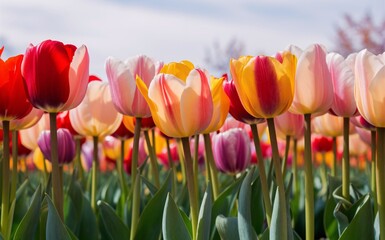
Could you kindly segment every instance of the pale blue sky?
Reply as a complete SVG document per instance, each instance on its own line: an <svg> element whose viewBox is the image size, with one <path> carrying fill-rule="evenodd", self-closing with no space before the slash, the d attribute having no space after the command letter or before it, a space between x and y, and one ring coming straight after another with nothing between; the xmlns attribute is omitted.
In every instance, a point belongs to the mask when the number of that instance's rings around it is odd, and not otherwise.
<svg viewBox="0 0 385 240"><path fill-rule="evenodd" d="M343 13L348 13L359 18L369 11L377 21L385 18L385 0L294 0L290 1L280 0L261 0L257 1L247 0L168 0L164 1L152 0L66 0L62 1L42 0L0 0L0 45L5 45L7 50L4 55L24 53L29 43L36 44L49 38L77 45L85 44L88 48L91 58L91 73L96 74L105 79L104 62L108 55L123 59L139 54L144 54L166 62L187 59L200 66L210 69L204 62L205 52L216 41L223 45L227 44L232 38L236 38L246 45L246 54L253 55L261 53L272 55L292 44L304 48L313 43L323 43L330 51L334 48L335 27L342 22Z"/></svg>

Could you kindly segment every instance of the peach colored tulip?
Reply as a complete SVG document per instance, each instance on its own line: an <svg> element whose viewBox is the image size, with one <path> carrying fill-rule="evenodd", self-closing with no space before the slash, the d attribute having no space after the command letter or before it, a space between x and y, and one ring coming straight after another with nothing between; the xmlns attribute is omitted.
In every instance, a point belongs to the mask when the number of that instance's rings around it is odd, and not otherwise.
<svg viewBox="0 0 385 240"><path fill-rule="evenodd" d="M124 61L109 57L106 62L106 72L110 85L111 93L114 105L119 112L125 115L136 117L150 117L151 113L146 101L138 90L135 81L138 76L145 84L148 87L156 74L158 74L163 64L143 55L139 55Z"/></svg>
<svg viewBox="0 0 385 240"><path fill-rule="evenodd" d="M303 136L304 132L304 119L303 115L295 114L289 112L285 112L285 113L279 116L275 117L274 122L275 120L275 124L277 131L277 137L278 135L281 139L285 139L287 135L288 136L292 137L295 139L299 139Z"/></svg>
<svg viewBox="0 0 385 240"><path fill-rule="evenodd" d="M70 110L70 121L74 129L80 134L84 136L97 136L101 138L113 133L119 126L122 120L122 115L114 108L108 83L99 81L90 82L85 96L81 104L77 108Z"/></svg>
<svg viewBox="0 0 385 240"><path fill-rule="evenodd" d="M312 121L314 132L328 137L333 137L342 136L343 134L343 117L339 117L332 114L326 113L326 114L319 116L315 117ZM350 125L349 132L354 134L354 127L351 123Z"/></svg>
<svg viewBox="0 0 385 240"><path fill-rule="evenodd" d="M20 130L29 128L36 124L41 118L42 117L44 112L41 110L36 108L32 108L32 110L24 117L20 119L11 120L9 126L10 130ZM0 128L2 128L2 124L0 121Z"/></svg>
<svg viewBox="0 0 385 240"><path fill-rule="evenodd" d="M385 55L379 55L377 56L365 49L357 54L355 62L355 83L354 88L357 107L360 113L368 122L377 127L385 127L385 110L384 106L385 100L385 93L384 89L385 81Z"/></svg>
<svg viewBox="0 0 385 240"><path fill-rule="evenodd" d="M351 117L357 114L358 112L355 102L354 95L354 73L348 62L344 58L344 57L336 53L328 53L326 59L329 69L334 89L334 98L333 103L331 107L331 112L337 116L346 117Z"/></svg>
<svg viewBox="0 0 385 240"><path fill-rule="evenodd" d="M188 137L203 132L209 125L211 121L213 112L213 100L211 94L209 83L209 75L207 71L195 68L191 62L185 61L178 63L174 62L166 65L162 68L161 73L155 76L148 88L144 81L137 77L137 85L150 107L153 119L157 127L165 134L171 137Z"/></svg>
<svg viewBox="0 0 385 240"><path fill-rule="evenodd" d="M293 113L300 114L323 114L329 110L333 102L333 86L330 73L326 61L326 49L320 45L314 44L305 49L298 57L297 68L295 78L295 87L293 103L289 110Z"/></svg>
<svg viewBox="0 0 385 240"><path fill-rule="evenodd" d="M48 130L50 129L49 124L49 114L43 114L43 115L40 120L36 124L31 127L27 129L19 130L21 143L26 147L31 150L35 150L38 146L37 141L40 134L43 130Z"/></svg>

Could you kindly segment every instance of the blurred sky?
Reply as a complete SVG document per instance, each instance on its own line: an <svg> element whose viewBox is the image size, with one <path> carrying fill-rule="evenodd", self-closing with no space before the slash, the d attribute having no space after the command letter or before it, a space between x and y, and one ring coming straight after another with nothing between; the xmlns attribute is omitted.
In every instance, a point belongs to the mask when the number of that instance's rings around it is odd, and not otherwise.
<svg viewBox="0 0 385 240"><path fill-rule="evenodd" d="M234 37L246 45L246 54L252 55L261 54L272 55L292 44L304 48L313 43L323 43L328 50L333 50L335 38L335 27L343 23L343 16L346 12L356 19L360 19L369 12L377 22L385 18L385 0L254 0L133 0L129 1L121 0L0 0L0 46L4 45L6 49L3 58L25 52L26 47L31 43L35 45L46 39L54 39L79 46L83 43L88 47L91 59L90 74L96 74L106 80L104 65L105 59L109 56L125 59L141 53L165 62L188 59L196 65L210 69L204 62L206 48L210 48L217 42L224 47Z"/></svg>

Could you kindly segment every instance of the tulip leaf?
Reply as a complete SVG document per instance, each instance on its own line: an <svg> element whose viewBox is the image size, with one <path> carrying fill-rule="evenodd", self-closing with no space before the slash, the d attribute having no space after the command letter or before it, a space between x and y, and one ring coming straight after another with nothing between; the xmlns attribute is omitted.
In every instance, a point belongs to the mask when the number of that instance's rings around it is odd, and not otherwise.
<svg viewBox="0 0 385 240"><path fill-rule="evenodd" d="M137 228L135 235L135 239L159 239L161 231L161 224L163 213L163 207L167 198L167 194L171 191L172 181L171 181L173 173L170 171L163 185L162 186L151 199L144 208L142 212L138 223Z"/></svg>
<svg viewBox="0 0 385 240"><path fill-rule="evenodd" d="M238 219L235 217L228 217L228 218L222 215L220 215L216 217L216 223L215 221L216 228L222 240L239 240L238 225Z"/></svg>
<svg viewBox="0 0 385 240"><path fill-rule="evenodd" d="M251 205L251 211L252 223L253 227L257 234L261 234L264 229L264 224L265 216L263 202L261 185L260 178L259 176L253 181L252 185L251 194Z"/></svg>
<svg viewBox="0 0 385 240"><path fill-rule="evenodd" d="M257 239L256 233L252 225L251 214L251 184L253 177L254 172L254 168L251 168L247 174L245 178L242 183L239 195L238 216L238 226L239 238L243 240L252 240Z"/></svg>
<svg viewBox="0 0 385 240"><path fill-rule="evenodd" d="M333 177L329 175L328 180L328 190L327 197L324 208L324 213L323 217L324 229L326 236L330 239L337 239L339 235L338 230L338 224L336 219L334 216L334 210L337 204L332 195L332 194L341 184L341 180L337 178Z"/></svg>
<svg viewBox="0 0 385 240"><path fill-rule="evenodd" d="M375 235L374 239L376 240L379 240L380 238L380 233L379 218L379 213L377 212L374 222L374 237Z"/></svg>
<svg viewBox="0 0 385 240"><path fill-rule="evenodd" d="M92 211L91 205L87 198L84 195L82 196L83 200L83 204L82 217L80 223L78 235L79 239L87 239L89 240L98 239L98 229L97 220L93 210Z"/></svg>
<svg viewBox="0 0 385 240"><path fill-rule="evenodd" d="M191 235L189 233L180 213L177 206L174 201L170 194L168 192L165 205L163 214L162 223L163 238L166 240L177 240L182 239L187 240L191 239Z"/></svg>
<svg viewBox="0 0 385 240"><path fill-rule="evenodd" d="M339 239L341 240L354 239L374 239L374 229L373 224L368 224L368 221L372 221L373 218L372 213L372 208L369 194L362 197L357 201L349 208L345 209L341 201L338 203L335 210L335 215L341 228L342 232Z"/></svg>
<svg viewBox="0 0 385 240"><path fill-rule="evenodd" d="M66 227L60 218L58 213L52 201L48 195L46 195L46 200L48 204L48 214L46 226L46 239L49 240L72 240L72 239L66 228Z"/></svg>
<svg viewBox="0 0 385 240"><path fill-rule="evenodd" d="M82 217L83 211L83 194L80 186L78 182L75 182L72 178L66 197L65 214L66 212L65 221L66 225L75 233L79 233L80 222Z"/></svg>
<svg viewBox="0 0 385 240"><path fill-rule="evenodd" d="M211 219L212 203L212 195L211 184L208 184L208 186L204 195L203 198L200 208L198 219L197 234L197 239L208 240L210 236L210 223Z"/></svg>
<svg viewBox="0 0 385 240"><path fill-rule="evenodd" d="M124 239L128 239L130 236L130 231L128 228L117 215L112 207L105 202L103 201L99 201L98 203L100 216L101 216L102 223L108 235L109 239L113 240Z"/></svg>
<svg viewBox="0 0 385 240"><path fill-rule="evenodd" d="M230 211L233 207L234 204L240 187L245 176L245 174L244 174L240 177L224 190L218 197L215 201L212 208L211 220L212 238L213 239L220 239L218 233L215 229L216 216L222 215L227 216L229 216L230 212Z"/></svg>
<svg viewBox="0 0 385 240"><path fill-rule="evenodd" d="M158 191L158 188L154 185L147 179L143 176L141 176L143 183L146 185L150 192L153 197Z"/></svg>
<svg viewBox="0 0 385 240"><path fill-rule="evenodd" d="M183 210L179 208L179 212L182 217L183 220L185 225L186 226L188 231L191 237L192 235L192 224L190 219L187 215Z"/></svg>

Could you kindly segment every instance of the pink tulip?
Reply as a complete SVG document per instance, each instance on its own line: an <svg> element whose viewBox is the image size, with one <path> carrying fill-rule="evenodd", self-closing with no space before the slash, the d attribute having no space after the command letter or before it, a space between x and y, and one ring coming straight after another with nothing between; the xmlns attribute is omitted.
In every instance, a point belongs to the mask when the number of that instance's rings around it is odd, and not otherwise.
<svg viewBox="0 0 385 240"><path fill-rule="evenodd" d="M377 127L385 127L385 110L384 105L385 93L384 89L385 81L385 55L379 55L377 56L365 49L357 54L355 62L355 83L354 88L357 107L360 113L368 122Z"/></svg>
<svg viewBox="0 0 385 240"><path fill-rule="evenodd" d="M333 103L331 107L331 112L336 115L343 117L351 117L358 113L354 97L354 73L348 62L340 55L336 53L329 53L326 58L327 63L329 68L334 89L334 98Z"/></svg>
<svg viewBox="0 0 385 240"><path fill-rule="evenodd" d="M371 136L371 131L370 131L367 129L362 128L358 127L355 127L355 130L359 136L361 140L365 143L370 146L372 145Z"/></svg>
<svg viewBox="0 0 385 240"><path fill-rule="evenodd" d="M97 136L101 138L111 134L117 129L122 121L122 115L114 108L108 83L99 81L93 81L89 83L87 91L82 103L77 108L70 110L70 121L75 131L84 136Z"/></svg>
<svg viewBox="0 0 385 240"><path fill-rule="evenodd" d="M295 138L293 139L298 139L302 137L304 132L304 119L303 115L295 114L289 112L285 112L284 114L278 116L274 118L276 128L277 130L277 135L284 139L288 136Z"/></svg>
<svg viewBox="0 0 385 240"><path fill-rule="evenodd" d="M225 132L214 135L212 139L213 143L213 151L215 162L219 170L223 172L231 174L235 174L243 171L250 165L251 157L251 153L250 142L248 134L242 129L237 128L235 129L231 129Z"/></svg>
<svg viewBox="0 0 385 240"><path fill-rule="evenodd" d="M143 55L140 55L123 61L110 57L106 60L106 72L111 88L111 93L114 105L119 112L125 115L136 117L150 117L151 113L148 104L136 86L136 78L139 77L145 84L148 87L156 74L158 74L163 64Z"/></svg>
<svg viewBox="0 0 385 240"><path fill-rule="evenodd" d="M333 102L333 86L330 73L326 61L326 50L320 45L314 44L303 51L298 58L295 80L295 89L293 102L289 111L298 114L323 114L329 110ZM298 53L298 50L294 51Z"/></svg>

